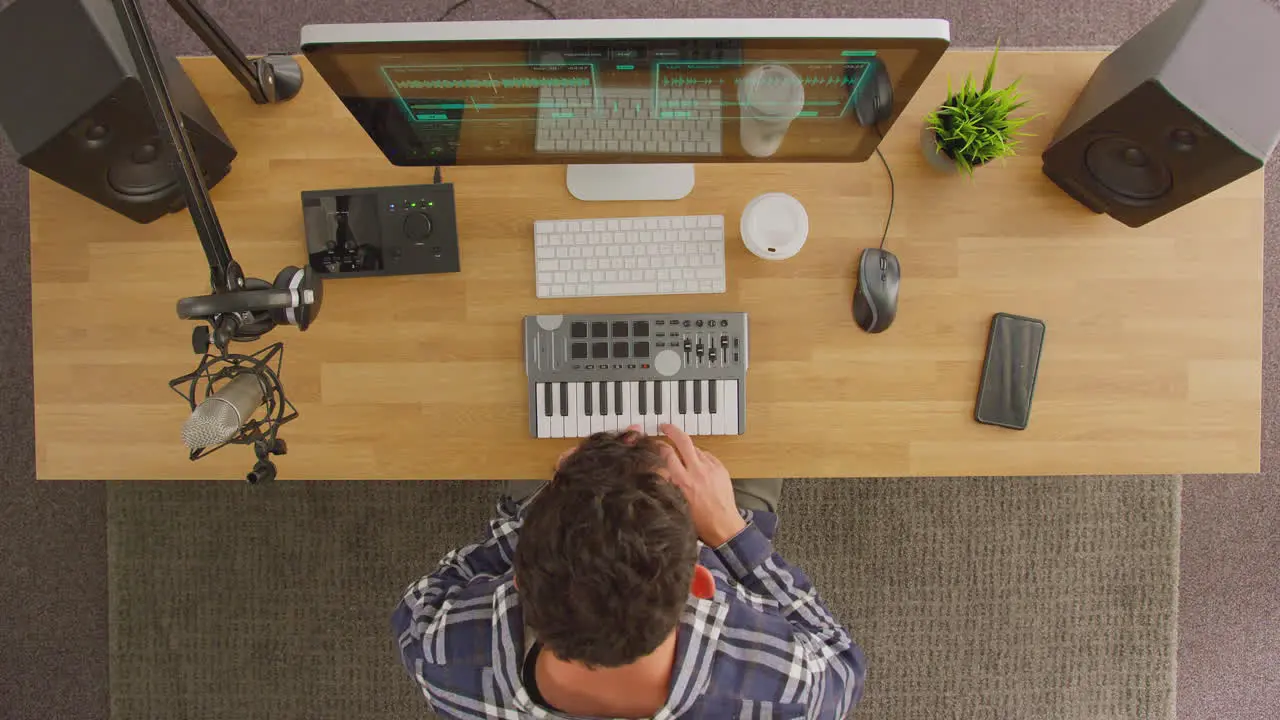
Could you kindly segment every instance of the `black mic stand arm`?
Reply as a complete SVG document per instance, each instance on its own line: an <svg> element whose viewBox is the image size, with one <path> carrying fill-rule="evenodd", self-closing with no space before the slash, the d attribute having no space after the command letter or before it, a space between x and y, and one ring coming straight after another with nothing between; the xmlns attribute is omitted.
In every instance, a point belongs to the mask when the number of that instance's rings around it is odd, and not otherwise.
<svg viewBox="0 0 1280 720"><path fill-rule="evenodd" d="M210 283L213 293L234 292L244 288L246 279L239 265L234 259L210 199L203 175L178 113L173 105L154 43L136 0L112 0L138 71L143 90L161 136L173 145L188 210L210 267ZM168 0L170 6L244 87L254 102L261 104L285 101L295 96L302 86L301 67L288 55L270 55L250 61L195 0ZM247 319L228 312L219 317L213 329L212 342L222 351L235 336L240 324ZM193 338L193 346L199 347L202 332L207 346L209 329L201 325Z"/></svg>

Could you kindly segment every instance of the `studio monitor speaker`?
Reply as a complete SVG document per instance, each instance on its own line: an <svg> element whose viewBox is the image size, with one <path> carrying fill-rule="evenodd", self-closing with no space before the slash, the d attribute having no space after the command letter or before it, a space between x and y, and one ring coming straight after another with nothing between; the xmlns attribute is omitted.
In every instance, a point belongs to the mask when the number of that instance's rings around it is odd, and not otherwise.
<svg viewBox="0 0 1280 720"><path fill-rule="evenodd" d="M1044 173L1070 195L1096 212L1104 212L1133 228L1147 223L1260 168L1280 138L1280 10L1267 0L1179 0L1104 59L1084 88L1042 157Z"/></svg>
<svg viewBox="0 0 1280 720"><path fill-rule="evenodd" d="M14 147L23 165L136 221L146 223L184 207L185 201L175 155L168 141L160 137L137 76L137 71L111 0L18 0L0 12L0 128ZM166 83L210 188L226 175L237 152L174 57L162 57Z"/></svg>

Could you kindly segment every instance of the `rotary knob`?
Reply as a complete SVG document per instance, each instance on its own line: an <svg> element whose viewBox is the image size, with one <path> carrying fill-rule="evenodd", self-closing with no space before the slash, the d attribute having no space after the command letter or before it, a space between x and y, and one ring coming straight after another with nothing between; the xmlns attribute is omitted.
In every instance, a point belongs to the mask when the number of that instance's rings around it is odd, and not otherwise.
<svg viewBox="0 0 1280 720"><path fill-rule="evenodd" d="M403 230L406 237L411 240L417 241L426 239L430 234L433 227L429 218L425 213L417 212L413 212L406 215L403 224Z"/></svg>
<svg viewBox="0 0 1280 720"><path fill-rule="evenodd" d="M655 356L653 364L654 369L661 375L665 377L670 377L676 374L680 370L682 363L681 358L679 353L670 349L666 349L661 351Z"/></svg>

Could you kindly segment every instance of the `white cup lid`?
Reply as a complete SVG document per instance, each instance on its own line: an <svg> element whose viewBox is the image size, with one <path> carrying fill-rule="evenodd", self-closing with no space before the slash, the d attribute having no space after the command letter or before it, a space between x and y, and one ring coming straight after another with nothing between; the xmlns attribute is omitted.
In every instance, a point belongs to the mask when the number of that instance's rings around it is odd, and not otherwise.
<svg viewBox="0 0 1280 720"><path fill-rule="evenodd" d="M809 229L807 213L801 203L793 197L784 193L767 193L754 198L744 210L741 221L741 232L745 246L753 253L761 258L778 260L789 258L798 253L805 243Z"/></svg>

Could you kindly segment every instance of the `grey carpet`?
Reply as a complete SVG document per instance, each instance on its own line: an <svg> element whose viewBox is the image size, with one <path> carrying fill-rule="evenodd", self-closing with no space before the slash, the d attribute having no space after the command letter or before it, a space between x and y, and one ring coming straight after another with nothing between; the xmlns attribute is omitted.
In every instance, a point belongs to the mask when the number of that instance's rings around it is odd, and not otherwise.
<svg viewBox="0 0 1280 720"><path fill-rule="evenodd" d="M1177 574L1178 477L1141 478L793 480L784 489L778 550L806 572L867 652L870 679L859 718L1172 718ZM108 492L112 718L170 720L364 720L422 717L425 707L395 659L386 619L403 588L431 569L444 552L477 537L501 484L485 482L283 484L262 488L223 484L114 483Z"/></svg>
<svg viewBox="0 0 1280 720"><path fill-rule="evenodd" d="M0 293L6 312L0 314L0 402L7 410L0 418L0 573L5 585L0 609L0 718L107 718L107 578L105 485L94 483L38 484L34 481L26 177L7 146L0 141ZM1274 245L1280 238L1280 166L1273 160L1267 170L1264 339L1263 474L1250 477L1184 477L1178 661L1178 716L1187 720L1271 720L1280 692L1280 570L1280 462L1280 263ZM611 0L554 0L549 4L564 17L677 16L937 16L951 19L956 46L990 45L998 39L1009 47L1116 45L1167 4L1168 0L874 0L799 0L783 4L754 0L658 0L644 5ZM266 3L243 0L207 0L204 4L246 50L296 49L298 26L314 22L427 20L439 15L445 1L373 0L276 0ZM143 0L157 37L177 53L202 54L206 52L157 0ZM537 17L518 0L475 0L457 19ZM210 505L204 490L193 485L174 488L172 502L184 501L204 508L210 519L242 510L233 497ZM188 653L167 674L190 674L202 659ZM153 682L162 687L169 676L162 672Z"/></svg>

